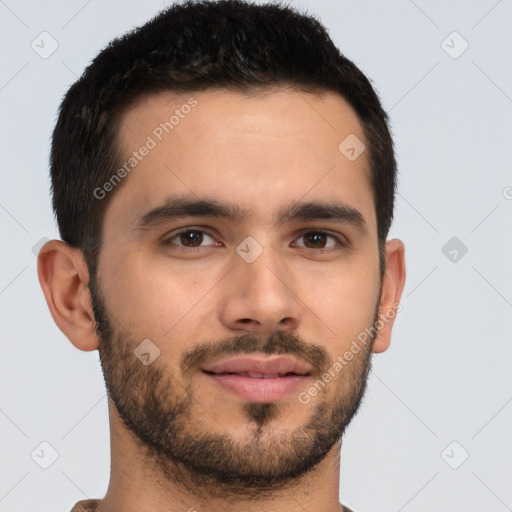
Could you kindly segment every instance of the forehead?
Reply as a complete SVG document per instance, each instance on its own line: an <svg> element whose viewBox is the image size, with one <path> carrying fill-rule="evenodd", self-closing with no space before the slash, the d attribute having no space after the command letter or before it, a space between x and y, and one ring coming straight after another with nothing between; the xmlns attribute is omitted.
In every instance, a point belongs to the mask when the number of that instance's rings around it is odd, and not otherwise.
<svg viewBox="0 0 512 512"><path fill-rule="evenodd" d="M339 200L348 205L358 203L358 209L366 210L367 224L372 225L373 201L367 151L363 150L360 156L354 159L354 152L347 154L346 149L358 152L367 145L361 123L351 106L337 93L316 94L286 89L277 89L271 92L255 95L224 90L212 90L182 94L164 92L143 97L127 110L120 119L117 141L121 163L127 171L107 210L107 216L121 215L127 222L139 217L146 210L164 202L169 195L180 195L215 198L221 201L238 204L247 212L245 219L262 220L267 213L273 217L283 204L303 199L314 200Z"/></svg>

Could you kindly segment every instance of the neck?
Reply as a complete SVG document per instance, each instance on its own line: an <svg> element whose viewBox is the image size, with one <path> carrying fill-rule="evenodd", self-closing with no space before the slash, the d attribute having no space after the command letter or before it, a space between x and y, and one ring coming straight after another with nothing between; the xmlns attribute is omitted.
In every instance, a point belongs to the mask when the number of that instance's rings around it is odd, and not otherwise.
<svg viewBox="0 0 512 512"><path fill-rule="evenodd" d="M249 489L245 492L228 493L219 490L213 485L206 485L186 469L165 462L165 468L135 437L124 425L112 403L110 403L111 451L111 478L107 492L95 512L138 512L142 509L146 512L194 512L205 510L212 512L259 512L268 511L295 512L299 510L321 510L327 512L344 512L339 500L340 451L342 442L336 443L324 459L306 474L286 484L274 489Z"/></svg>

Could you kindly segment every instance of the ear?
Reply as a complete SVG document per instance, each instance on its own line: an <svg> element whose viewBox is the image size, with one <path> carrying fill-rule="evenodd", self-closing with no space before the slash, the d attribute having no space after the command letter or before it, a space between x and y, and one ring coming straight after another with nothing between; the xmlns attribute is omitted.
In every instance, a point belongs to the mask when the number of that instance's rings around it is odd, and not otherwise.
<svg viewBox="0 0 512 512"><path fill-rule="evenodd" d="M405 262L405 248L403 243L396 238L386 242L386 268L382 284L381 298L379 310L379 318L376 323L379 330L374 341L373 352L378 353L383 352L389 348L391 340L391 332L397 312L402 308L399 304L405 282L406 275Z"/></svg>
<svg viewBox="0 0 512 512"><path fill-rule="evenodd" d="M82 251L58 240L52 240L44 244L38 255L38 264L37 268L39 281L51 314L58 327L72 343L77 348L84 351L90 351L98 349L99 343L94 327L94 316L91 305L91 297L88 289L89 275Z"/></svg>

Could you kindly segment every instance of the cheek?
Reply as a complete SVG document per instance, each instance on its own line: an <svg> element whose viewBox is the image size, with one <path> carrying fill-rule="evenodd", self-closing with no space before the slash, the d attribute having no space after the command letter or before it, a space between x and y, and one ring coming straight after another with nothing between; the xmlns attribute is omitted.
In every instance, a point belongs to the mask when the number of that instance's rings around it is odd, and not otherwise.
<svg viewBox="0 0 512 512"><path fill-rule="evenodd" d="M138 337L160 339L178 331L181 326L190 322L201 309L205 294L218 283L222 275L215 270L216 266L210 265L209 269L178 266L163 258L147 259L141 254L132 254L128 257L119 259L124 262L115 266L105 281L104 291L108 296L109 308L120 322L131 332ZM223 286L220 282L217 286Z"/></svg>
<svg viewBox="0 0 512 512"><path fill-rule="evenodd" d="M380 283L378 271L373 261L354 261L358 258L355 256L323 271L302 269L301 274L301 291L298 295L314 314L321 320L319 327L338 344L357 336L361 331L372 324L379 297ZM304 314L308 316L308 308L304 308Z"/></svg>

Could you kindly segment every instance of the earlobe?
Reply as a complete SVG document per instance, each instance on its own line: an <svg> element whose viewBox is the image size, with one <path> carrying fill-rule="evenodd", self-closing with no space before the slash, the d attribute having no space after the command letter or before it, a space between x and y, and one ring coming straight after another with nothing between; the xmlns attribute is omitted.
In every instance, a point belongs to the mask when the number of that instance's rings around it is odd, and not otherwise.
<svg viewBox="0 0 512 512"><path fill-rule="evenodd" d="M405 248L403 242L397 239L393 239L386 242L386 269L382 284L381 298L379 312L379 318L377 321L378 332L375 339L373 349L375 353L383 352L389 348L391 340L391 333L395 318L400 308L400 300L405 283L406 276L405 259Z"/></svg>
<svg viewBox="0 0 512 512"><path fill-rule="evenodd" d="M58 327L77 348L84 351L90 351L98 349L99 343L94 327L94 315L91 307L90 294L87 286L89 278L87 267L82 252L59 240L51 240L42 247L38 256L38 278L51 314Z"/></svg>

